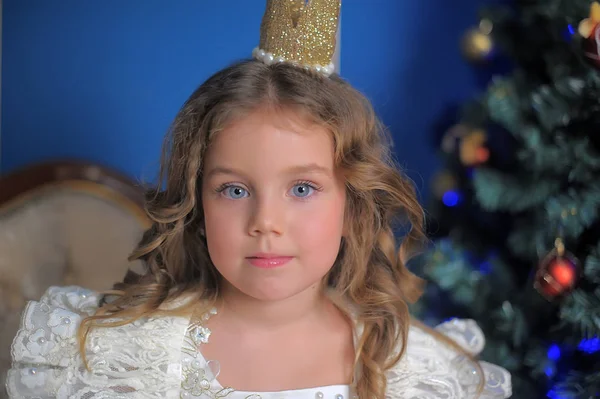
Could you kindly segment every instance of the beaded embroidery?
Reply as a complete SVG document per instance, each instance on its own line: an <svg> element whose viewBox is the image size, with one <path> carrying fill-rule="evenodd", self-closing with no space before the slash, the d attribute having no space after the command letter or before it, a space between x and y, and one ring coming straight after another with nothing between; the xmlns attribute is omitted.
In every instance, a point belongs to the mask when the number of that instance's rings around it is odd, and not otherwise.
<svg viewBox="0 0 600 399"><path fill-rule="evenodd" d="M182 367L181 398L196 398L205 395L211 398L219 399L225 397L235 390L230 388L215 388L214 386L220 371L220 365L218 361L211 360L206 362L200 352L201 345L208 343L211 332L204 324L212 316L217 314L216 308L212 308L207 312L202 314L198 317L193 315L185 335L182 350L184 357L182 360Z"/></svg>

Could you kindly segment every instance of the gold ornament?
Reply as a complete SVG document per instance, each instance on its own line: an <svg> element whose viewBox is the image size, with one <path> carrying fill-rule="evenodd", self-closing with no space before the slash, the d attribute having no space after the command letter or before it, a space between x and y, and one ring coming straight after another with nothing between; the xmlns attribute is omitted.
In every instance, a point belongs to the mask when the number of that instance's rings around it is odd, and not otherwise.
<svg viewBox="0 0 600 399"><path fill-rule="evenodd" d="M595 67L600 68L600 3L596 2L593 2L590 7L589 17L584 19L579 23L578 30L579 35L582 37L582 46L584 55Z"/></svg>
<svg viewBox="0 0 600 399"><path fill-rule="evenodd" d="M468 166L478 166L488 161L490 154L489 150L485 145L487 138L486 133L482 130L477 129L462 137L459 148L459 156L463 165Z"/></svg>
<svg viewBox="0 0 600 399"><path fill-rule="evenodd" d="M600 21L600 4L597 2L593 2L590 7L589 17L581 21L578 27L578 33L584 38L590 38L596 27Z"/></svg>
<svg viewBox="0 0 600 399"><path fill-rule="evenodd" d="M495 48L495 46L491 34L493 27L491 21L485 19L480 22L478 27L468 30L461 40L461 49L464 56L469 61L477 63L487 60Z"/></svg>
<svg viewBox="0 0 600 399"><path fill-rule="evenodd" d="M486 132L481 129L472 127L459 123L448 130L443 136L441 146L442 150L447 154L451 154L455 152L458 144L458 154L462 164L466 166L477 166L486 163L490 156L490 151L486 146L487 136Z"/></svg>
<svg viewBox="0 0 600 399"><path fill-rule="evenodd" d="M267 0L266 8L261 25L259 46L253 50L253 56L269 65L276 62L288 62L312 69L327 76L335 70L332 60L335 50L341 0L280 0Z"/></svg>

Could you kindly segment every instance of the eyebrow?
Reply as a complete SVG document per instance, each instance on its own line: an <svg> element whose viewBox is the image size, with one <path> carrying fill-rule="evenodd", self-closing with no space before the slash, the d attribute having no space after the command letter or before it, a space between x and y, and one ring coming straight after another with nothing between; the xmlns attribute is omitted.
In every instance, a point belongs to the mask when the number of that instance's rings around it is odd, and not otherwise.
<svg viewBox="0 0 600 399"><path fill-rule="evenodd" d="M314 163L310 163L312 164L300 165L291 167L285 170L284 174L289 175L305 174L314 173L321 174L332 178L332 171L328 168ZM246 176L245 172L231 168L220 166L218 166L213 168L206 174L205 178L209 179L217 175L223 174L228 175L234 175L242 177Z"/></svg>

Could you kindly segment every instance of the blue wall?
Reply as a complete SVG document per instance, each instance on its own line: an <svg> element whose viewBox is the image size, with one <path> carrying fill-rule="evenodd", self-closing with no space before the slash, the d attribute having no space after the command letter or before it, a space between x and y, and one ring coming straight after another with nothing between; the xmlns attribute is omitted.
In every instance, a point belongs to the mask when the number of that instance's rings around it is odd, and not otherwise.
<svg viewBox="0 0 600 399"><path fill-rule="evenodd" d="M63 157L76 157L107 165L139 179L152 180L155 176L163 134L182 103L197 85L218 69L237 59L247 57L256 44L265 0L180 0L169 2L162 0L4 0L3 14L1 174L34 162ZM394 136L397 155L424 194L428 190L426 183L440 163L430 143L430 125L448 102L463 99L477 89L472 71L460 56L457 43L461 34L476 22L479 0L344 0L342 15L342 75L367 95Z"/></svg>

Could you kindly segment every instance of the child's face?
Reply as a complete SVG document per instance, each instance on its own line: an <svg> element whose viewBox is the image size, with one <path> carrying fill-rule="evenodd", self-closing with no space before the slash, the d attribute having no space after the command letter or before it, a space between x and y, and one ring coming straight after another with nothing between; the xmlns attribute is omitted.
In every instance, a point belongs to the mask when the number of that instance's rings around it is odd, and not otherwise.
<svg viewBox="0 0 600 399"><path fill-rule="evenodd" d="M287 112L276 114L263 111L257 111L235 122L216 135L206 155L203 174L202 195L207 243L211 259L228 284L246 295L263 300L276 300L291 297L317 285L331 268L338 254L343 230L345 201L345 183L335 174L332 137L323 127L297 122Z"/></svg>

